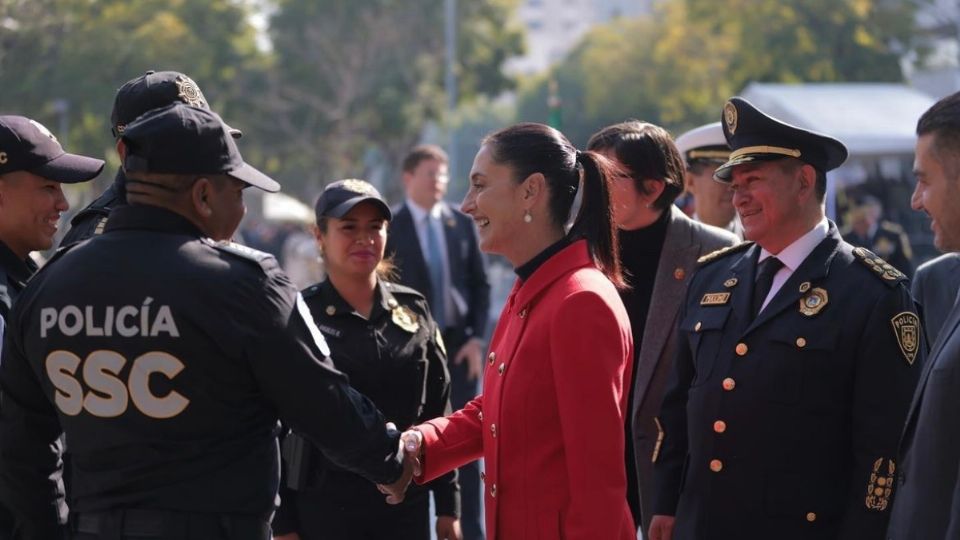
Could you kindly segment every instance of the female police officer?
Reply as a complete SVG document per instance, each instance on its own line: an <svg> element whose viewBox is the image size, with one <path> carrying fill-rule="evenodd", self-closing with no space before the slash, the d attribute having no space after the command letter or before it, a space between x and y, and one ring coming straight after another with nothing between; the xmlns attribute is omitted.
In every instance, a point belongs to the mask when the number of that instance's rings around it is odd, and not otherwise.
<svg viewBox="0 0 960 540"><path fill-rule="evenodd" d="M444 347L424 297L416 291L385 280L391 265L383 260L390 210L375 188L363 180L342 180L327 186L316 203L317 240L326 265L327 279L302 293L320 330L333 345L335 366L349 376L352 385L372 399L388 420L403 428L449 411L449 378ZM401 506L386 505L383 496L370 481L336 466L294 434L286 440L287 480L280 510L274 520L274 535L305 540L397 539L424 540L430 539L428 490L412 488ZM434 493L438 516L436 533L441 540L461 538L457 519L459 496L455 473L451 472L426 486Z"/></svg>

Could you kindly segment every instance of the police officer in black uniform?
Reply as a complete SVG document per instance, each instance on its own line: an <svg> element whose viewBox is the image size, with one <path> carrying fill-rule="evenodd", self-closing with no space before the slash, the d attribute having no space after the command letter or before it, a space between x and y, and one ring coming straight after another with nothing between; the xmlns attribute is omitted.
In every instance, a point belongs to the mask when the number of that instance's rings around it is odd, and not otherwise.
<svg viewBox="0 0 960 540"><path fill-rule="evenodd" d="M198 85L187 75L174 71L162 71L158 72L151 70L140 76L126 82L117 91L111 116L111 131L117 140L117 152L122 154L123 149L120 140L126 126L141 115L151 110L176 103L184 103L197 107L208 109L209 105ZM122 167L117 173L115 180L100 196L71 218L71 227L60 242L63 247L102 233L112 209L126 204L124 192L124 173ZM241 137L241 131L230 128L230 132L236 138Z"/></svg>
<svg viewBox="0 0 960 540"><path fill-rule="evenodd" d="M0 497L17 514L22 539L54 538L67 516L62 496L57 438L63 430L70 443L73 466L70 523L73 538L266 539L279 485L278 416L318 445L331 460L376 482L404 486L412 472L403 468L397 432L388 428L373 403L351 388L329 359L329 351L306 306L273 257L228 243L244 213L242 190L250 185L276 192L280 185L244 162L221 118L207 110L179 104L150 112L128 126L123 137L129 206L115 209L102 235L63 250L27 285L12 313L0 375L3 396L0 430Z"/></svg>
<svg viewBox="0 0 960 540"><path fill-rule="evenodd" d="M658 540L883 539L891 503L897 442L920 370L923 342L919 322L904 275L872 253L842 241L835 224L824 217L825 173L843 163L848 151L837 139L796 128L766 115L743 99L734 97L725 105L722 121L732 154L716 173L717 179L730 183L747 242L703 257L680 316L681 345L659 418L662 442L655 463L656 500L649 538Z"/></svg>
<svg viewBox="0 0 960 540"><path fill-rule="evenodd" d="M391 211L376 189L364 180L348 179L328 185L316 203L317 239L325 261L326 279L302 292L318 327L332 348L334 365L350 377L351 384L374 401L387 419L403 429L449 412L450 383L443 342L423 294L385 279L391 265L383 259ZM397 506L387 504L377 488L363 478L330 462L317 450L308 446L303 460L303 439L295 433L285 441L289 490L281 493L282 504L274 523L275 535L297 532L301 540L430 540L429 491L434 493L438 518L437 531L439 540L459 540L459 492L455 470L425 486L411 485L404 502Z"/></svg>
<svg viewBox="0 0 960 540"><path fill-rule="evenodd" d="M892 222L881 219L883 212L882 203L874 197L865 195L855 200L849 214L849 222L841 230L842 237L853 246L865 248L877 254L907 276L912 277L914 271L912 249L907 235L900 225Z"/></svg>
<svg viewBox="0 0 960 540"><path fill-rule="evenodd" d="M104 165L102 160L65 153L55 137L43 126L37 122L21 116L0 116L0 337L4 332L4 327L12 306L28 280L37 271L37 265L30 257L30 251L51 249L60 214L70 208L59 184L89 181L100 173ZM0 540L9 539L13 526L12 516L0 505Z"/></svg>

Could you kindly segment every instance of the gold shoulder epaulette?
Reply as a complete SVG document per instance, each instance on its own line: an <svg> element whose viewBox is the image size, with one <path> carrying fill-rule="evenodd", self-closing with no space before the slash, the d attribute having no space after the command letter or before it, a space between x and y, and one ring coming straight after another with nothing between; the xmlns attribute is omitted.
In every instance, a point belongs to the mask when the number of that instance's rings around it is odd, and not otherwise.
<svg viewBox="0 0 960 540"><path fill-rule="evenodd" d="M907 279L905 275L894 267L872 252L862 247L853 248L853 254L879 278L892 286L902 280Z"/></svg>
<svg viewBox="0 0 960 540"><path fill-rule="evenodd" d="M735 245L722 248L702 256L697 261L698 265L703 265L729 254L735 253L743 250L753 245L753 242L746 241Z"/></svg>

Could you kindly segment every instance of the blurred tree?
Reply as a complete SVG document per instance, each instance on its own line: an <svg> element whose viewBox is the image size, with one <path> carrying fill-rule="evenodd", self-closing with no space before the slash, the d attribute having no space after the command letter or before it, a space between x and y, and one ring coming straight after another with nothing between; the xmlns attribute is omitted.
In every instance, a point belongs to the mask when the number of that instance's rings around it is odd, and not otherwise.
<svg viewBox="0 0 960 540"><path fill-rule="evenodd" d="M255 32L248 22L248 5L241 0L0 0L0 111L31 116L46 124L70 151L110 157L114 144L110 133L109 118L116 89L126 81L150 69L182 71L196 80L213 108L235 126L243 130L250 85L256 81L255 72L262 64L255 43ZM101 175L100 185L112 181L112 174Z"/></svg>
<svg viewBox="0 0 960 540"><path fill-rule="evenodd" d="M444 13L442 0L371 0L360 2L349 0L278 0L269 26L274 50L273 64L266 81L268 92L259 110L261 126L275 142L268 169L291 184L300 184L302 191L315 190L332 179L368 174L363 158L375 152L392 169L418 137L427 121L443 119ZM490 0L482 2L463 1L458 3L457 68L460 102L469 102L479 95L494 95L512 86L500 69L503 60L520 52L522 34L507 23L517 0Z"/></svg>
<svg viewBox="0 0 960 540"><path fill-rule="evenodd" d="M617 20L594 29L552 73L523 82L518 114L522 120L547 121L547 87L550 76L556 78L563 103L565 132L576 144L584 144L591 133L605 125L633 117L680 131L718 118L724 101L751 81L778 82L894 81L902 80L896 45L907 40L912 29L912 7L906 3L877 0L805 0L787 3L776 0L665 0L650 17Z"/></svg>

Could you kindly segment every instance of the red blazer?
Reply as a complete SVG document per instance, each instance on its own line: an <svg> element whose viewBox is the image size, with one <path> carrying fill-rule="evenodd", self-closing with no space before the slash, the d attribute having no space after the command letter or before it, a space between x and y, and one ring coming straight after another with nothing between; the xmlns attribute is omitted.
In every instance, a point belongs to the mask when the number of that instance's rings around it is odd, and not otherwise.
<svg viewBox="0 0 960 540"><path fill-rule="evenodd" d="M616 289L594 265L583 240L572 243L545 262L526 282L515 284L502 312L491 343L484 378L484 392L458 412L417 426L425 438L423 474L417 481L426 482L481 456L485 461L485 515L488 540L633 540L637 536L626 500L624 426L633 353L629 320Z"/></svg>

